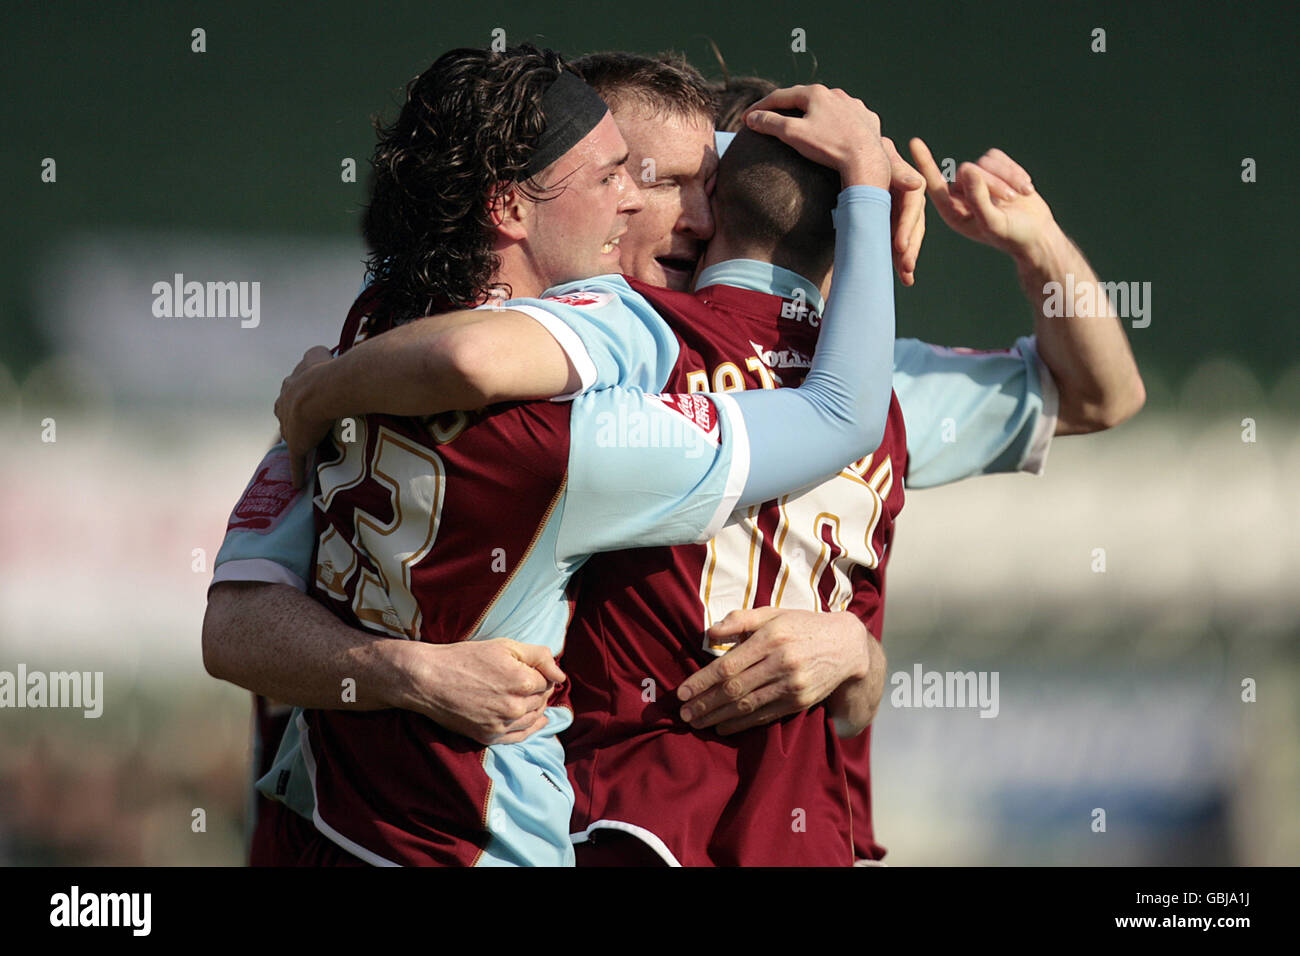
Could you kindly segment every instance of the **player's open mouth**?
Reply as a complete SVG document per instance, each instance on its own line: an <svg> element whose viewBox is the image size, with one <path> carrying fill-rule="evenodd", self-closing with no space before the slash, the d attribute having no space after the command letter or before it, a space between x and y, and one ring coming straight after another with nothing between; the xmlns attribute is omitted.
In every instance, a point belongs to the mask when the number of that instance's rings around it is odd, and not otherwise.
<svg viewBox="0 0 1300 956"><path fill-rule="evenodd" d="M622 237L617 237L610 240L603 245L601 251L601 255L608 255L618 250L620 239Z"/></svg>
<svg viewBox="0 0 1300 956"><path fill-rule="evenodd" d="M673 273L689 278L694 272L696 267L696 262L692 259L673 257L656 257L656 260L666 272Z"/></svg>

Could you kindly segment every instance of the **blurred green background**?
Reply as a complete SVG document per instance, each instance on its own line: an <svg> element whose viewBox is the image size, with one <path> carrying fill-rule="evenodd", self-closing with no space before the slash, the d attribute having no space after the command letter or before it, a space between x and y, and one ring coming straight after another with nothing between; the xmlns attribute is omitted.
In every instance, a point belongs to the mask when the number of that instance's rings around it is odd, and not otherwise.
<svg viewBox="0 0 1300 956"><path fill-rule="evenodd" d="M883 116L885 131L900 143L920 134L940 158L975 159L989 146L1000 145L1029 170L1060 221L1107 279L1152 282L1157 319L1132 342L1144 369L1175 386L1209 353L1238 358L1270 388L1295 361L1294 296L1285 290L1294 250L1288 213L1296 208L1296 6L1251 3L1207 15L1190 5L918 3L892 9L842 2L816 4L552 3L539 7L488 1L469 5L436 3L269 5L231 3L7 4L6 56L2 59L8 134L2 179L12 191L0 283L7 359L22 370L52 347L35 326L37 291L26 280L46 249L70 230L124 227L354 238L365 184L340 184L339 157L367 158L372 144L369 116L393 108L402 84L448 47L486 44L497 27L512 41L532 40L574 54L609 48L683 51L708 73L717 75L709 40L718 45L733 73L758 73L781 82L816 80L851 89ZM1024 310L1001 260L991 249L947 255L955 240L935 221L919 278L942 263L942 281L920 282L899 307L902 328L932 341L955 342L981 332L1000 344L1023 326ZM59 160L57 189L39 182L39 163L47 155ZM190 53L190 30L207 30L207 53ZM1243 184L1240 165L1247 156L1257 161L1258 182ZM806 30L808 53L791 53L791 30ZM1094 27L1106 29L1107 53L1089 51Z"/></svg>
<svg viewBox="0 0 1300 956"><path fill-rule="evenodd" d="M1002 717L890 709L888 695L876 728L877 831L895 863L1294 862L1300 854L1297 560L1300 375L1294 290L1296 6L1287 3L1203 9L1175 4L779 4L401 3L360 5L330 1L284 7L246 3L6 4L3 58L6 225L0 262L0 426L5 440L0 511L0 668L104 668L108 699L98 722L54 712L0 711L0 862L236 863L240 860L247 695L205 677L197 650L203 598L225 517L275 426L269 408L280 381L308 345L332 341L361 276L358 224L374 113L394 114L404 82L449 47L487 45L494 29L575 55L606 48L683 51L708 75L719 75L710 40L734 73L845 86L876 110L899 145L920 134L939 158L973 159L996 144L1018 159L1103 279L1152 283L1151 326L1128 333L1148 386L1148 410L1116 433L1058 442L1044 479L996 478L908 496L890 579L889 667L1001 671ZM1030 328L1031 314L1002 255L953 236L932 211L915 287L898 293L898 333L950 345L1003 348ZM261 325L153 319L151 285L181 270L189 278L261 281ZM1110 839L1088 829L1095 806L1115 807ZM1257 704L1239 700L1243 676L1261 680ZM1092 548L1108 548L1108 572L1090 572ZM359 183L341 181L340 162L356 159ZM58 420L58 442L40 441L45 418ZM193 28L206 30L206 53L190 52ZM207 832L190 827L195 807L207 808ZM791 52L793 29L805 31L808 52ZM1096 27L1106 30L1106 53L1090 51ZM45 157L57 161L56 182L40 179ZM1258 424L1257 441L1242 441L1243 418ZM1256 161L1257 182L1242 182L1244 159Z"/></svg>

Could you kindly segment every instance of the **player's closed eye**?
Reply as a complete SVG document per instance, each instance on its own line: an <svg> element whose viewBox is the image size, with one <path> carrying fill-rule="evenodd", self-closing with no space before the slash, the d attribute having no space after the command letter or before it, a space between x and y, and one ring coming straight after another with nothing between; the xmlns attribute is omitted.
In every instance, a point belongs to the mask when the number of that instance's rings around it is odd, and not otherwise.
<svg viewBox="0 0 1300 956"><path fill-rule="evenodd" d="M600 185L608 185L616 183L622 176L624 172L624 165L620 164L615 167L604 177L600 181Z"/></svg>

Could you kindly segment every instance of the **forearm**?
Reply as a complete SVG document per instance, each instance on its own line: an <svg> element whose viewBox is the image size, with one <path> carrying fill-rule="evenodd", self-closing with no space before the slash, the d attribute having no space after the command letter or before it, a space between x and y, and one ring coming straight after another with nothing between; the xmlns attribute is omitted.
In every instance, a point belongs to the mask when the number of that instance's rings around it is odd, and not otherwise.
<svg viewBox="0 0 1300 956"><path fill-rule="evenodd" d="M1054 223L1051 231L1015 258L1020 285L1035 311L1035 332L1039 355L1051 372L1060 397L1057 434L1085 433L1112 427L1134 415L1146 400L1143 384L1123 327L1091 266L1076 245ZM1073 296L1068 312L1048 306L1054 295L1056 305L1064 305L1062 296Z"/></svg>
<svg viewBox="0 0 1300 956"><path fill-rule="evenodd" d="M405 666L409 642L373 635L347 626L322 605L293 588L284 585L228 582L215 585L210 593L203 628L204 665L211 675L280 702L309 708L367 710L404 706L410 681ZM355 680L355 701L345 698L343 680Z"/></svg>
<svg viewBox="0 0 1300 956"><path fill-rule="evenodd" d="M741 406L749 435L751 468L739 506L761 502L830 474L877 447L883 437L892 387L894 315L888 193L865 186L848 197L842 194L836 217L836 270L813 364L803 384L798 389L752 390L730 396Z"/></svg>
<svg viewBox="0 0 1300 956"><path fill-rule="evenodd" d="M880 642L867 633L865 654L867 658L866 673L846 679L827 699L827 708L838 736L842 738L853 737L860 733L874 720L883 696L887 664L886 655Z"/></svg>
<svg viewBox="0 0 1300 956"><path fill-rule="evenodd" d="M304 380L300 397L303 420L324 421L371 413L420 416L462 409L476 409L496 402L545 398L567 392L575 375L565 352L548 332L530 317L514 311L472 310L416 320L358 344L333 361L316 366Z"/></svg>

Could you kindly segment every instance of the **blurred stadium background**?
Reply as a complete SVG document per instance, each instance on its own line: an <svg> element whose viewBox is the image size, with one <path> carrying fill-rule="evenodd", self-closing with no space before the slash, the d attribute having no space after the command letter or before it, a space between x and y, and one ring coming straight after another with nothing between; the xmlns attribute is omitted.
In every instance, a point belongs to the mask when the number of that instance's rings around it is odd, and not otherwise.
<svg viewBox="0 0 1300 956"><path fill-rule="evenodd" d="M0 863L238 864L241 860L249 711L246 693L205 676L198 642L206 589L228 511L275 430L270 402L307 345L331 342L362 277L357 229L374 112L393 110L401 85L447 47L488 44L494 28L575 54L603 48L680 49L713 76L712 38L734 72L847 86L875 108L896 140L922 134L938 157L971 158L998 144L1023 164L1104 279L1152 282L1152 324L1129 333L1149 388L1147 410L1116 432L1056 442L1043 478L996 477L908 495L891 568L886 640L891 670L998 671L1001 713L893 708L887 695L874 733L875 825L892 864L1274 864L1300 861L1300 520L1294 476L1300 469L1300 367L1293 301L1295 108L1294 7L1255 4L1219 21L1118 5L910 5L903 20L845 1L807 9L753 2L745 16L683 2L624 8L555 3L543 13L485 1L469 9L419 2L364 9L333 0L306 12L232 4L8 4L4 173L10 215L0 265L0 670L104 670L106 707L97 721L66 710L0 710ZM899 335L983 348L1007 346L1032 321L1008 262L951 235L932 211L916 288L898 292ZM237 319L155 319L151 286L180 272L189 279L261 282L261 324L245 330ZM1107 29L1107 53L1089 52L1092 28ZM808 54L790 51L793 29L806 30ZM1243 158L1258 162L1258 183L1242 183ZM207 53L190 52L193 28L206 30ZM341 162L358 163L359 183L342 182ZM191 831L193 809L206 810L207 832ZM1096 807L1107 810L1106 833L1090 829ZM44 158L56 159L56 182L41 181ZM1243 679L1257 682L1257 701L1242 702ZM55 419L57 441L41 441L46 418Z"/></svg>

